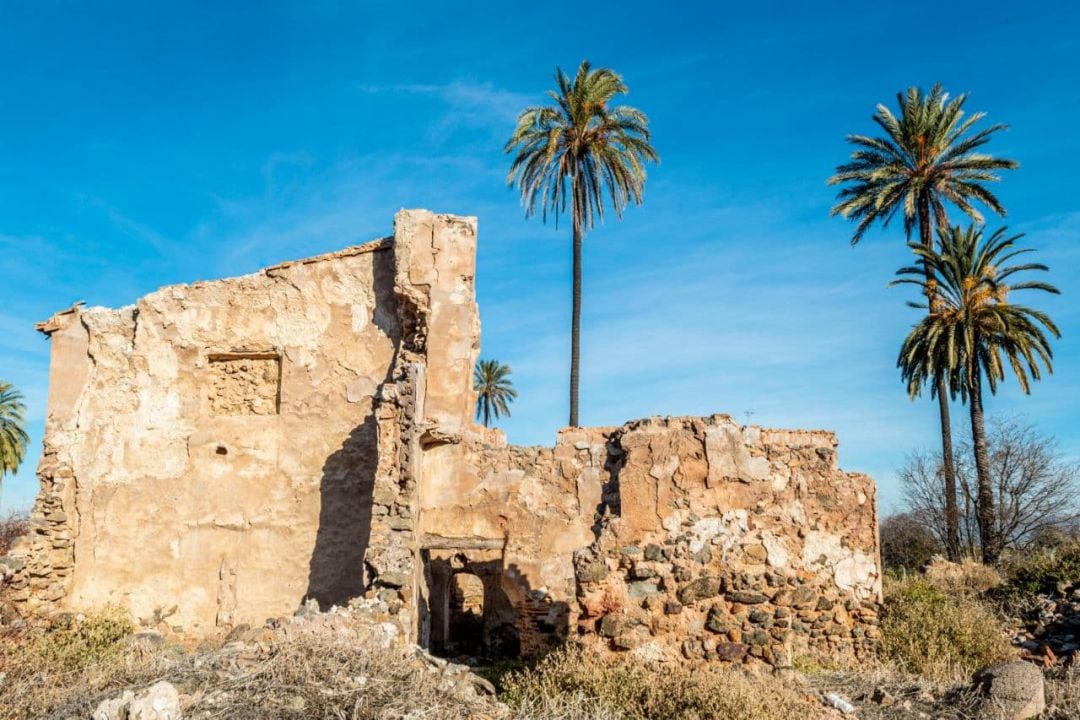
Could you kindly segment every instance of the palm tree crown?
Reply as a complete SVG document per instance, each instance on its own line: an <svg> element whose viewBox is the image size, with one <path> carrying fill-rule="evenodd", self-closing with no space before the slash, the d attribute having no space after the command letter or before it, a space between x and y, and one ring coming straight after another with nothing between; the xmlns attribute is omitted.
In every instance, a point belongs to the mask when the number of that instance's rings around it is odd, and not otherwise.
<svg viewBox="0 0 1080 720"><path fill-rule="evenodd" d="M1011 293L1023 290L1038 290L1059 294L1055 286L1033 280L1012 284L1008 281L1019 272L1048 270L1040 263L1005 264L1032 249L1014 249L1022 235L1007 237L1005 227L995 231L984 243L982 230L973 225L965 229L958 226L939 232L940 250L928 249L918 244L911 244L922 265L902 268L895 283L918 284L929 299L929 304L908 303L914 307L927 308L930 313L912 329L902 346L898 363L911 395L918 394L924 382L939 376L946 377L950 392L966 400L984 376L993 394L1005 375L1006 365L1011 368L1025 394L1030 390L1030 379L1041 379L1040 363L1052 372L1052 353L1047 332L1059 338L1059 330L1046 313L1011 302Z"/></svg>
<svg viewBox="0 0 1080 720"><path fill-rule="evenodd" d="M22 462L29 439L25 429L25 408L21 393L8 383L0 381L0 480L6 474L14 473Z"/></svg>
<svg viewBox="0 0 1080 720"><path fill-rule="evenodd" d="M503 416L510 417L509 404L518 396L510 378L511 370L510 366L501 364L494 360L480 360L474 370L474 388L478 393L476 417L486 426L490 426L492 418L498 419Z"/></svg>
<svg viewBox="0 0 1080 720"><path fill-rule="evenodd" d="M588 61L583 61L573 79L560 69L555 70L558 90L547 93L554 104L526 108L518 117L517 125L505 148L506 153L515 153L507 179L509 185L519 185L527 216L533 215L539 205L543 220L550 211L556 219L570 207L571 219L577 228L591 228L597 218L603 219L606 195L617 218L630 201L641 204L646 176L645 163L660 160L651 144L647 118L640 110L627 106L610 107L610 103L616 95L628 93L627 86L618 74L608 68L592 69Z"/></svg>
<svg viewBox="0 0 1080 720"><path fill-rule="evenodd" d="M830 213L858 222L851 243L856 244L871 225L880 220L885 227L901 211L908 237L918 222L933 220L938 228L948 228L946 202L953 204L977 223L984 221L974 203L980 203L1003 217L1006 212L998 199L983 183L1000 180L994 171L1019 167L1016 161L998 158L976 151L1006 126L998 123L968 135L986 113L978 112L966 117L963 109L966 94L950 99L939 83L927 95L915 87L897 96L900 112L899 118L887 107L879 104L873 120L885 133L884 138L850 134L846 139L857 147L848 163L840 166L828 181L829 185L844 184Z"/></svg>

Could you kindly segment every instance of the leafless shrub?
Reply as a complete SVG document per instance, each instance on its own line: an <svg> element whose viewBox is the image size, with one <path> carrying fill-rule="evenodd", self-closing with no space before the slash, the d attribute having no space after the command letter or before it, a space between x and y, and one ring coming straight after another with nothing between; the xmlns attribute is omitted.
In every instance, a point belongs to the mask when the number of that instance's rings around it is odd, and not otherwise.
<svg viewBox="0 0 1080 720"><path fill-rule="evenodd" d="M24 512L9 513L5 518L0 518L0 556L7 554L15 540L19 537L26 534L29 530L28 521L28 515Z"/></svg>
<svg viewBox="0 0 1080 720"><path fill-rule="evenodd" d="M1025 548L1047 537L1070 533L1075 529L1080 513L1080 465L1066 458L1053 438L1040 434L1034 426L1018 415L991 420L987 439L990 457L990 470L997 511L995 532L1001 537L1005 548ZM941 545L945 540L944 485L940 470L940 454L917 450L909 456L899 475L905 496L906 513L930 532ZM977 555L979 536L975 504L977 485L970 440L959 443L955 458L962 553L973 557Z"/></svg>
<svg viewBox="0 0 1080 720"><path fill-rule="evenodd" d="M943 552L943 548L936 537L919 518L910 513L901 513L888 516L880 522L880 538L882 562L886 569L895 570L917 571L929 562L934 556Z"/></svg>

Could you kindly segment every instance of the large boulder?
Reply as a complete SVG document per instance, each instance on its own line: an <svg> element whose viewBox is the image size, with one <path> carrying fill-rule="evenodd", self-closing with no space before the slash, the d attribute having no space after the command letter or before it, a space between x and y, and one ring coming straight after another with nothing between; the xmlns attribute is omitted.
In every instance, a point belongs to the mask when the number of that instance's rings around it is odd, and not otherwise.
<svg viewBox="0 0 1080 720"><path fill-rule="evenodd" d="M1012 661L991 666L976 673L973 679L975 687L983 697L981 711L978 717L993 718L1001 718L1005 720L1027 720L1035 717L1046 709L1044 677L1039 668L1027 662L1021 661Z"/></svg>

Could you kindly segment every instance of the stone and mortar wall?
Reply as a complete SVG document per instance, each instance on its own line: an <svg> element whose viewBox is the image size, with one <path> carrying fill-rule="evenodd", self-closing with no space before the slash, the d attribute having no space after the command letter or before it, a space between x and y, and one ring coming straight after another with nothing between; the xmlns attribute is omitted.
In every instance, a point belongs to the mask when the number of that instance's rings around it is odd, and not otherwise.
<svg viewBox="0 0 1080 720"><path fill-rule="evenodd" d="M292 612L305 599L351 605L395 626L399 637L425 643L432 638L433 586L471 568L481 573L500 633L510 628L520 652L533 655L571 636L654 661L715 660L789 664L795 656L859 658L874 643L880 583L873 481L837 469L835 436L827 432L769 430L736 424L726 416L640 420L615 428L565 429L553 448L508 446L502 434L475 425L471 375L479 349L479 320L474 298L476 219L402 210L392 238L229 280L163 289L122 310L72 308L41 325L52 340L49 415L32 531L0 565L21 610L47 612L118 602L151 625L161 620L192 633Z"/></svg>
<svg viewBox="0 0 1080 720"><path fill-rule="evenodd" d="M725 415L706 418L658 418L635 421L618 428L569 429L560 432L553 448L507 446L498 432L476 432L464 443L425 453L420 512L421 545L502 548L502 588L513 604L522 654L536 654L567 637L577 636L616 652L629 651L651 661L708 660L789 665L796 656L855 660L874 646L880 588L875 491L871 478L843 472L837 468L835 435L827 432L771 430L739 425Z"/></svg>
<svg viewBox="0 0 1080 720"><path fill-rule="evenodd" d="M580 632L607 648L631 652L647 660L701 659L789 666L799 655L838 661L862 658L874 645L880 589L875 491L871 478L838 470L835 435L826 432L772 430L735 424L727 415L707 418L665 418L631 422L609 436L609 449L618 456L605 494L609 500L594 543L576 553Z"/></svg>

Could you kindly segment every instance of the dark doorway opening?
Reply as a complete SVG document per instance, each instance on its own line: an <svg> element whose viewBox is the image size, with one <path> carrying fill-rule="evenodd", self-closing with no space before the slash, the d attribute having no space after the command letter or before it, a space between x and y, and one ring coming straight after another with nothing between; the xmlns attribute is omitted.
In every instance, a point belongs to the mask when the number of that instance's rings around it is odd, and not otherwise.
<svg viewBox="0 0 1080 720"><path fill-rule="evenodd" d="M474 548L430 548L422 551L426 584L425 597L426 612L421 612L421 643L434 654L444 657L478 662L518 656L520 646L516 624L518 615L503 587L503 566L501 549Z"/></svg>

